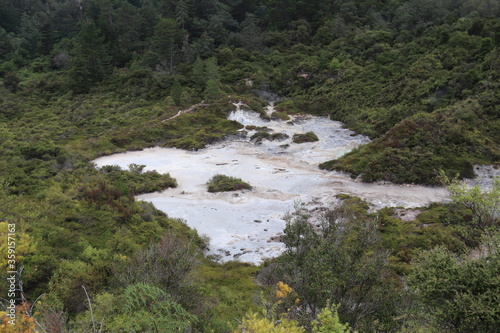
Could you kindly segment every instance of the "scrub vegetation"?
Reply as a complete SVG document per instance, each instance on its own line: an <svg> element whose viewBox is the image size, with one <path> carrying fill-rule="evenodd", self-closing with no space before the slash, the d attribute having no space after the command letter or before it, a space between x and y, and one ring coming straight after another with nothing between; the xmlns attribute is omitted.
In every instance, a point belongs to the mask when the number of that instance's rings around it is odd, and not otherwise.
<svg viewBox="0 0 500 333"><path fill-rule="evenodd" d="M269 133L269 131L261 130L260 130L254 134L249 138L256 143L260 143L264 140L274 141L276 140L281 141L285 140L290 137L285 133Z"/></svg>
<svg viewBox="0 0 500 333"><path fill-rule="evenodd" d="M252 186L238 178L224 175L217 174L210 179L207 184L207 188L208 192L221 192L234 191L246 189L252 189Z"/></svg>
<svg viewBox="0 0 500 333"><path fill-rule="evenodd" d="M319 141L319 139L315 133L313 132L309 132L301 134L296 134L292 137L292 141L295 143L299 143L312 142Z"/></svg>
<svg viewBox="0 0 500 333"><path fill-rule="evenodd" d="M409 0L405 1L165 0L32 0L18 1L0 0L0 235L0 296L0 331L5 332L343 332L495 332L500 325L498 180L490 192L463 187L453 179L473 176L474 163L498 165L500 154L500 4L496 1L469 0L447 1ZM235 133L244 126L226 118L239 100L265 118L265 101L254 91L272 91L283 97L271 117L286 120L289 114L315 114L341 121L351 130L369 136L373 141L337 159L322 163L323 169L344 171L367 182L384 180L398 183L449 184L451 202L419 208L415 219L406 219L404 208L387 208L374 212L360 199L342 195L340 205L327 207L321 216L300 205L288 215L283 238L285 253L259 267L237 262L218 264L202 256L209 243L183 222L133 198L136 194L170 189L178 184L172 177L132 164L127 171L112 165L97 169L89 162L99 156L157 146L196 150ZM17 271L16 326L9 324L7 271ZM8 236L15 232L15 264L8 261ZM283 139L262 130L256 139ZM242 182L231 179L229 187L241 186Z"/></svg>

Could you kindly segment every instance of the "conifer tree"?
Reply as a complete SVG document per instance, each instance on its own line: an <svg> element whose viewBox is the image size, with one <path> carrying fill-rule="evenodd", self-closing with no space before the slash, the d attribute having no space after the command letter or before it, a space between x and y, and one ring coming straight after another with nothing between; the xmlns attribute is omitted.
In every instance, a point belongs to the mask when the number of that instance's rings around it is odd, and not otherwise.
<svg viewBox="0 0 500 333"><path fill-rule="evenodd" d="M171 90L170 94L174 101L176 106L178 106L181 104L182 94L182 86L177 78L176 78L172 87Z"/></svg>
<svg viewBox="0 0 500 333"><path fill-rule="evenodd" d="M195 61L193 65L193 80L195 84L199 87L203 87L206 83L204 70L204 66L203 62L199 56L198 56Z"/></svg>
<svg viewBox="0 0 500 333"><path fill-rule="evenodd" d="M117 53L114 57L119 59L114 59L114 62L120 63L123 65L132 58L132 54L141 50L144 42L140 40L141 24L138 10L128 2L125 2L117 11L114 30L116 35L116 40L115 53Z"/></svg>
<svg viewBox="0 0 500 333"><path fill-rule="evenodd" d="M205 73L206 71L206 80L213 80L218 81L220 78L219 71L219 67L217 63L217 59L214 57L210 57L212 58L207 59L205 69L206 67Z"/></svg>
<svg viewBox="0 0 500 333"><path fill-rule="evenodd" d="M175 11L176 16L176 20L178 21L182 28L183 30L185 27L186 22L189 17L189 9L188 4L186 0L179 0L176 5Z"/></svg>
<svg viewBox="0 0 500 333"><path fill-rule="evenodd" d="M172 69L173 67L175 48L175 43L180 34L179 25L175 19L168 18L166 19L161 19L159 23L155 26L155 32L154 43L158 52L160 53L161 57L167 59L169 65L169 69Z"/></svg>
<svg viewBox="0 0 500 333"><path fill-rule="evenodd" d="M40 29L40 33L41 53L44 55L48 55L52 49L54 42L54 33L52 24L49 20L48 22L42 25Z"/></svg>
<svg viewBox="0 0 500 333"><path fill-rule="evenodd" d="M218 84L218 81L213 79L211 79L207 81L205 93L207 99L212 100L219 98L220 92Z"/></svg>
<svg viewBox="0 0 500 333"><path fill-rule="evenodd" d="M205 83L206 81L205 97L210 100L216 99L220 96L219 83L219 77L220 79L219 71L219 67L217 63L217 60L214 56L206 60L205 71Z"/></svg>
<svg viewBox="0 0 500 333"><path fill-rule="evenodd" d="M76 44L73 50L73 57L70 72L71 83L73 91L79 93L85 93L89 91L92 86L101 81L110 73L111 67L109 62L110 58L105 42L105 38L101 33L99 29L92 20L86 19L80 23L80 30L76 38Z"/></svg>

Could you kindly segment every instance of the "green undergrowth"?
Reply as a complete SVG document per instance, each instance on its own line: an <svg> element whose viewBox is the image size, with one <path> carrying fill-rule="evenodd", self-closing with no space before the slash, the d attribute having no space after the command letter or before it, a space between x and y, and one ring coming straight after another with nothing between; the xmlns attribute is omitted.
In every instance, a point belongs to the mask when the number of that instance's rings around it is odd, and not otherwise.
<svg viewBox="0 0 500 333"><path fill-rule="evenodd" d="M247 310L257 310L258 308L254 300L259 294L259 287L254 280L261 268L250 264L235 262L229 262L219 265L207 260L206 264L197 273L202 281L204 281L200 288L201 293L206 297L213 300L208 317L212 320L206 323L206 331L223 332L227 331L229 328L237 326L237 318L242 318Z"/></svg>
<svg viewBox="0 0 500 333"><path fill-rule="evenodd" d="M12 194L12 187L2 187L2 218L16 224L18 230L29 232L30 238L37 241L31 245L37 250L23 261L27 274L23 281L30 286L28 297L35 297L47 291L48 285L59 268L62 260L71 261L82 260L85 248L90 247L105 252L112 251L113 256L129 256L143 246L159 239L165 233L171 231L178 233L179 237L194 237L196 233L179 220L170 218L164 213L156 209L149 203L135 201L133 195L134 177L120 172L119 179L112 178L90 166L60 172L49 179L45 179L35 193ZM99 266L93 274L96 281L105 282L109 274ZM99 284L90 289L95 292L99 289ZM111 263L107 261L99 265L106 265ZM201 245L203 241L196 240ZM77 279L72 281L78 284Z"/></svg>
<svg viewBox="0 0 500 333"><path fill-rule="evenodd" d="M453 209L449 206L441 204L436 204L429 207L416 209L392 208L386 208L382 209L377 212L378 223L381 236L381 244L383 247L391 250L390 265L398 274L408 274L411 269L411 262L424 250L429 250L437 246L443 246L456 253L461 253L465 250L466 244L457 235L456 231L449 227L448 220L454 215L458 222L462 217L453 213ZM417 216L408 219L404 218L407 212Z"/></svg>
<svg viewBox="0 0 500 333"><path fill-rule="evenodd" d="M147 121L138 126L133 126L129 129L120 131L112 135L108 144L106 141L105 146L110 144L121 149L132 150L137 149L137 147L149 147L154 146L173 147L191 150L195 150L203 148L206 144L213 143L221 140L229 134L235 134L237 130L242 127L239 123L225 119L230 108L228 104L222 103L198 108L196 112L185 114L181 117L165 121L159 120ZM108 151L102 151L103 155L109 153Z"/></svg>
<svg viewBox="0 0 500 333"><path fill-rule="evenodd" d="M342 200L343 204L356 214L357 219L376 219L380 239L379 246L392 252L389 258L390 267L398 274L403 275L410 273L412 261L423 251L429 250L437 246L442 246L457 254L463 253L468 246L474 246L473 242L478 242L480 233L467 226L470 220L464 209L452 204L435 203L429 206L411 209L387 207L373 212L369 211L369 205L359 198L341 194L336 197ZM404 217L410 215L409 219Z"/></svg>

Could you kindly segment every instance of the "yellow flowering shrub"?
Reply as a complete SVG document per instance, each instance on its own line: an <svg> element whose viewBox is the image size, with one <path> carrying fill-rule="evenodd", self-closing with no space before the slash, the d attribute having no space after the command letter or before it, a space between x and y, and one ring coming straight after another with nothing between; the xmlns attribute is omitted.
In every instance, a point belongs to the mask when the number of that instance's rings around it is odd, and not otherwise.
<svg viewBox="0 0 500 333"><path fill-rule="evenodd" d="M23 303L23 304L16 306L15 316L13 319L9 314L9 312L5 311L0 311L0 332L5 333L25 333L38 332L36 326L35 319L25 313L29 307L29 303Z"/></svg>
<svg viewBox="0 0 500 333"><path fill-rule="evenodd" d="M276 292L276 297L280 299L282 299L289 295L293 290L289 285L280 281L277 284L278 289Z"/></svg>
<svg viewBox="0 0 500 333"><path fill-rule="evenodd" d="M18 268L12 269L8 264L13 262L8 259L14 259L16 266L23 259L25 255L35 252L35 243L30 235L20 230L18 225L6 222L0 222L0 238L3 240L0 244L0 252L2 255L0 258L0 269L7 271L15 270ZM7 254L13 254L12 258L8 258ZM10 253L8 248L10 248L15 252Z"/></svg>

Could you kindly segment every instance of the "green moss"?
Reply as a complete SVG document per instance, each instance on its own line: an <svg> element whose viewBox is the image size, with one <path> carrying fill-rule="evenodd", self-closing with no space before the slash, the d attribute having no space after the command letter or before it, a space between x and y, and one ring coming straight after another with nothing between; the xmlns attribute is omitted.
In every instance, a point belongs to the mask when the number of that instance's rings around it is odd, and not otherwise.
<svg viewBox="0 0 500 333"><path fill-rule="evenodd" d="M207 184L207 188L208 192L218 192L233 191L247 189L252 189L252 186L238 178L217 174L210 179Z"/></svg>

